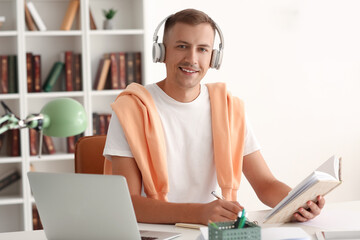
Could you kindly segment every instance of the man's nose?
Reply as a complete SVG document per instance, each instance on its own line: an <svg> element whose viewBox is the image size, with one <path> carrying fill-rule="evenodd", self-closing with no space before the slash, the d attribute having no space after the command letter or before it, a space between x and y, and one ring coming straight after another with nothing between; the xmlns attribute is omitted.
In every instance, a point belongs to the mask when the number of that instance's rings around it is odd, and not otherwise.
<svg viewBox="0 0 360 240"><path fill-rule="evenodd" d="M195 48L189 48L189 50L187 52L186 57L186 61L190 63L192 65L196 65L197 63L197 53Z"/></svg>

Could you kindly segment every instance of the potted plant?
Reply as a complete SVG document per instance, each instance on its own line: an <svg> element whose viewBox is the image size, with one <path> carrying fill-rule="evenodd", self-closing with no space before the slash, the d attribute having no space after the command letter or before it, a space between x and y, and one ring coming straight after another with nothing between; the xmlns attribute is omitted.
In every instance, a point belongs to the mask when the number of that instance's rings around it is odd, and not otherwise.
<svg viewBox="0 0 360 240"><path fill-rule="evenodd" d="M103 9L103 13L105 18L106 18L104 22L104 26L103 24L104 29L113 29L113 25L112 20L115 15L117 11L112 8L108 10Z"/></svg>

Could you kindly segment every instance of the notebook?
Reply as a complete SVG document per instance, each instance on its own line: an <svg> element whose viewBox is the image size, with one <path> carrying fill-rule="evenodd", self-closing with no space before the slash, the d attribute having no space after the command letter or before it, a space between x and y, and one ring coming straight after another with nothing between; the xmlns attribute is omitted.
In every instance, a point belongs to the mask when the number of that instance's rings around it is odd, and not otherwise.
<svg viewBox="0 0 360 240"><path fill-rule="evenodd" d="M180 234L171 232L139 231L133 207L125 177L121 176L87 174L57 173L28 172L28 177L35 200L47 239L52 240L60 239L65 240L76 239L80 240L103 239L154 239L159 240L172 239L180 236Z"/></svg>

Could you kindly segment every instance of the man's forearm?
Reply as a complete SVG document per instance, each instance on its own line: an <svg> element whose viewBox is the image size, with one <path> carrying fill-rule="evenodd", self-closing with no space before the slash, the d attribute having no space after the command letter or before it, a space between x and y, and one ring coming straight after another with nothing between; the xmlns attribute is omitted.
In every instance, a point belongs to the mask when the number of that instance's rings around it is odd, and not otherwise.
<svg viewBox="0 0 360 240"><path fill-rule="evenodd" d="M291 190L291 188L282 182L275 180L277 181L275 181L264 186L261 192L258 196L261 201L265 204L270 207L274 207L285 197L286 197Z"/></svg>
<svg viewBox="0 0 360 240"><path fill-rule="evenodd" d="M153 199L135 195L133 195L132 200L134 207L136 216L138 222L149 223L175 223L179 222L196 223L202 223L201 217L202 215L201 210L203 204L197 203L172 203Z"/></svg>

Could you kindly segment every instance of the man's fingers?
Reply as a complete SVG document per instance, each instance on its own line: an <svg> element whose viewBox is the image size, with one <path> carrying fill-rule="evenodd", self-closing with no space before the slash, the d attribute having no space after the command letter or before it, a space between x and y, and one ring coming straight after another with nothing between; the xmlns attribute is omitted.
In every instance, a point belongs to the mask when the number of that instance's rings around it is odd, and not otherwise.
<svg viewBox="0 0 360 240"><path fill-rule="evenodd" d="M317 204L320 209L322 209L324 207L325 203L325 198L322 196L318 196L317 199Z"/></svg>

